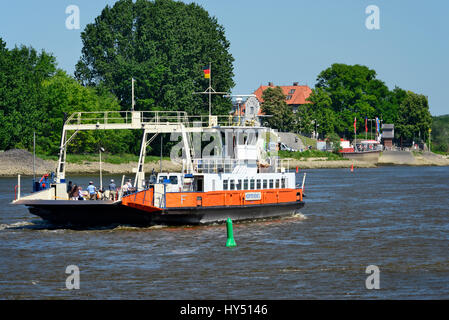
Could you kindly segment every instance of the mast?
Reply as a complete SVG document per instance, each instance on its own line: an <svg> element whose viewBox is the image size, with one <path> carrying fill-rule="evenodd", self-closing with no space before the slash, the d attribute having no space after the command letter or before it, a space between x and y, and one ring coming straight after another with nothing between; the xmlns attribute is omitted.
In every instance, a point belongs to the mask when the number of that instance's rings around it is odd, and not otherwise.
<svg viewBox="0 0 449 320"><path fill-rule="evenodd" d="M228 95L228 92L216 92L212 87L211 78L211 61L209 64L209 85L207 89L203 92L195 92L192 94L206 94L208 95L209 115L209 127L212 127L212 111L211 113L212 104L211 100L212 94L227 95Z"/></svg>
<svg viewBox="0 0 449 320"><path fill-rule="evenodd" d="M209 122L210 124L211 112L211 90L209 90ZM212 89L211 82L211 63L209 63L209 70L210 74L209 79L209 88Z"/></svg>
<svg viewBox="0 0 449 320"><path fill-rule="evenodd" d="M134 111L135 104L134 95L134 84L135 80L136 79L132 78L132 106L131 110Z"/></svg>
<svg viewBox="0 0 449 320"><path fill-rule="evenodd" d="M163 135L161 135L160 153L160 173L162 173L162 162L163 156L162 158L163 142Z"/></svg>
<svg viewBox="0 0 449 320"><path fill-rule="evenodd" d="M34 187L34 182L36 181L35 166L35 155L36 141L35 130L33 133L33 189Z"/></svg>
<svg viewBox="0 0 449 320"><path fill-rule="evenodd" d="M100 164L99 162L100 168L100 188L102 191L103 187L102 172L102 160L101 153L105 151L106 150L102 147L100 147L99 150L99 156Z"/></svg>

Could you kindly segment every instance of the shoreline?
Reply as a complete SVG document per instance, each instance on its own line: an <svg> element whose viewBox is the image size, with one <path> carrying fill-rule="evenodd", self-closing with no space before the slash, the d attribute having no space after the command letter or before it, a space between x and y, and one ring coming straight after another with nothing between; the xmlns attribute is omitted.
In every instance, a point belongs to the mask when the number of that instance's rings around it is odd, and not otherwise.
<svg viewBox="0 0 449 320"><path fill-rule="evenodd" d="M384 166L449 166L449 160L448 156L443 156L431 153L415 154L411 152L401 151L387 151L382 154L377 162L370 161L350 160L324 160L317 158L309 158L308 160L284 159L289 160L288 169L294 169L297 167L300 169L317 169L350 168L352 163L355 168L376 168ZM25 150L11 150L0 153L0 177L14 177L18 175L29 176L33 176L33 161L32 154ZM67 163L66 174L99 174L99 162L94 162L86 161L83 163ZM131 162L120 164L102 163L102 170L103 174L133 174L133 169L137 167L137 162ZM57 161L51 160L43 160L36 157L35 165L37 177L53 171L57 168ZM162 160L162 168L164 172L175 172L181 170L181 165L172 162L168 160ZM160 165L159 161L145 164L145 170L148 174L153 169L157 172L159 172Z"/></svg>

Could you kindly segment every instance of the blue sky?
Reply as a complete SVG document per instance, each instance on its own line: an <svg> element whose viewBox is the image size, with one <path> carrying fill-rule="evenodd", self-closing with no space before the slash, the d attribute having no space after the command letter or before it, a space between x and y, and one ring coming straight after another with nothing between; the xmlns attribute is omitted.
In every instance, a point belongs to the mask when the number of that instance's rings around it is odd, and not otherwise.
<svg viewBox="0 0 449 320"><path fill-rule="evenodd" d="M231 44L231 52L235 58L234 69L236 86L233 90L234 94L252 93L259 85L271 82L282 86L297 82L313 87L318 74L333 63L362 64L376 70L379 78L392 88L396 85L404 89L428 95L431 113L435 115L449 114L448 94L449 86L449 1L443 0L422 1L408 0L316 0L312 1L292 0L196 0L225 27L227 37ZM106 4L113 5L115 0L17 0L0 3L0 35L10 48L22 44L28 45L51 52L56 56L59 66L72 74L82 48L80 34L84 27L98 16ZM81 30L69 30L65 27L66 7L73 4L80 8ZM365 26L366 15L365 8L369 5L377 5L380 11L380 30L368 30Z"/></svg>

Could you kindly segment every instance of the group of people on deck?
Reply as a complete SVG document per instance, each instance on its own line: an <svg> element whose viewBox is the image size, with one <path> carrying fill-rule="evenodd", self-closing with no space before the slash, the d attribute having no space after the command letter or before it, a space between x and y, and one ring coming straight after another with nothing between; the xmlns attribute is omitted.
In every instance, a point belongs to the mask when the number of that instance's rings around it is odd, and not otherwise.
<svg viewBox="0 0 449 320"><path fill-rule="evenodd" d="M70 180L67 186L67 190L68 196L70 200L111 200L115 201L118 197L118 189L113 179L111 179L109 184L106 190L103 188L96 188L92 180L84 191L81 186L71 184L73 183ZM130 178L123 186L122 189L124 195L131 193L134 191Z"/></svg>

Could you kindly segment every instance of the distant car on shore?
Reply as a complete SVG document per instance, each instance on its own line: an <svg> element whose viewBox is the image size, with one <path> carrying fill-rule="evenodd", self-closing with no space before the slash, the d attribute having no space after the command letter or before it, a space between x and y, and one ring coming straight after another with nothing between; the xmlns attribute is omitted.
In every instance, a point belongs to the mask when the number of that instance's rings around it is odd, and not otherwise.
<svg viewBox="0 0 449 320"><path fill-rule="evenodd" d="M289 147L283 143L280 143L280 150L291 151L291 152L295 152L298 151L294 149Z"/></svg>

